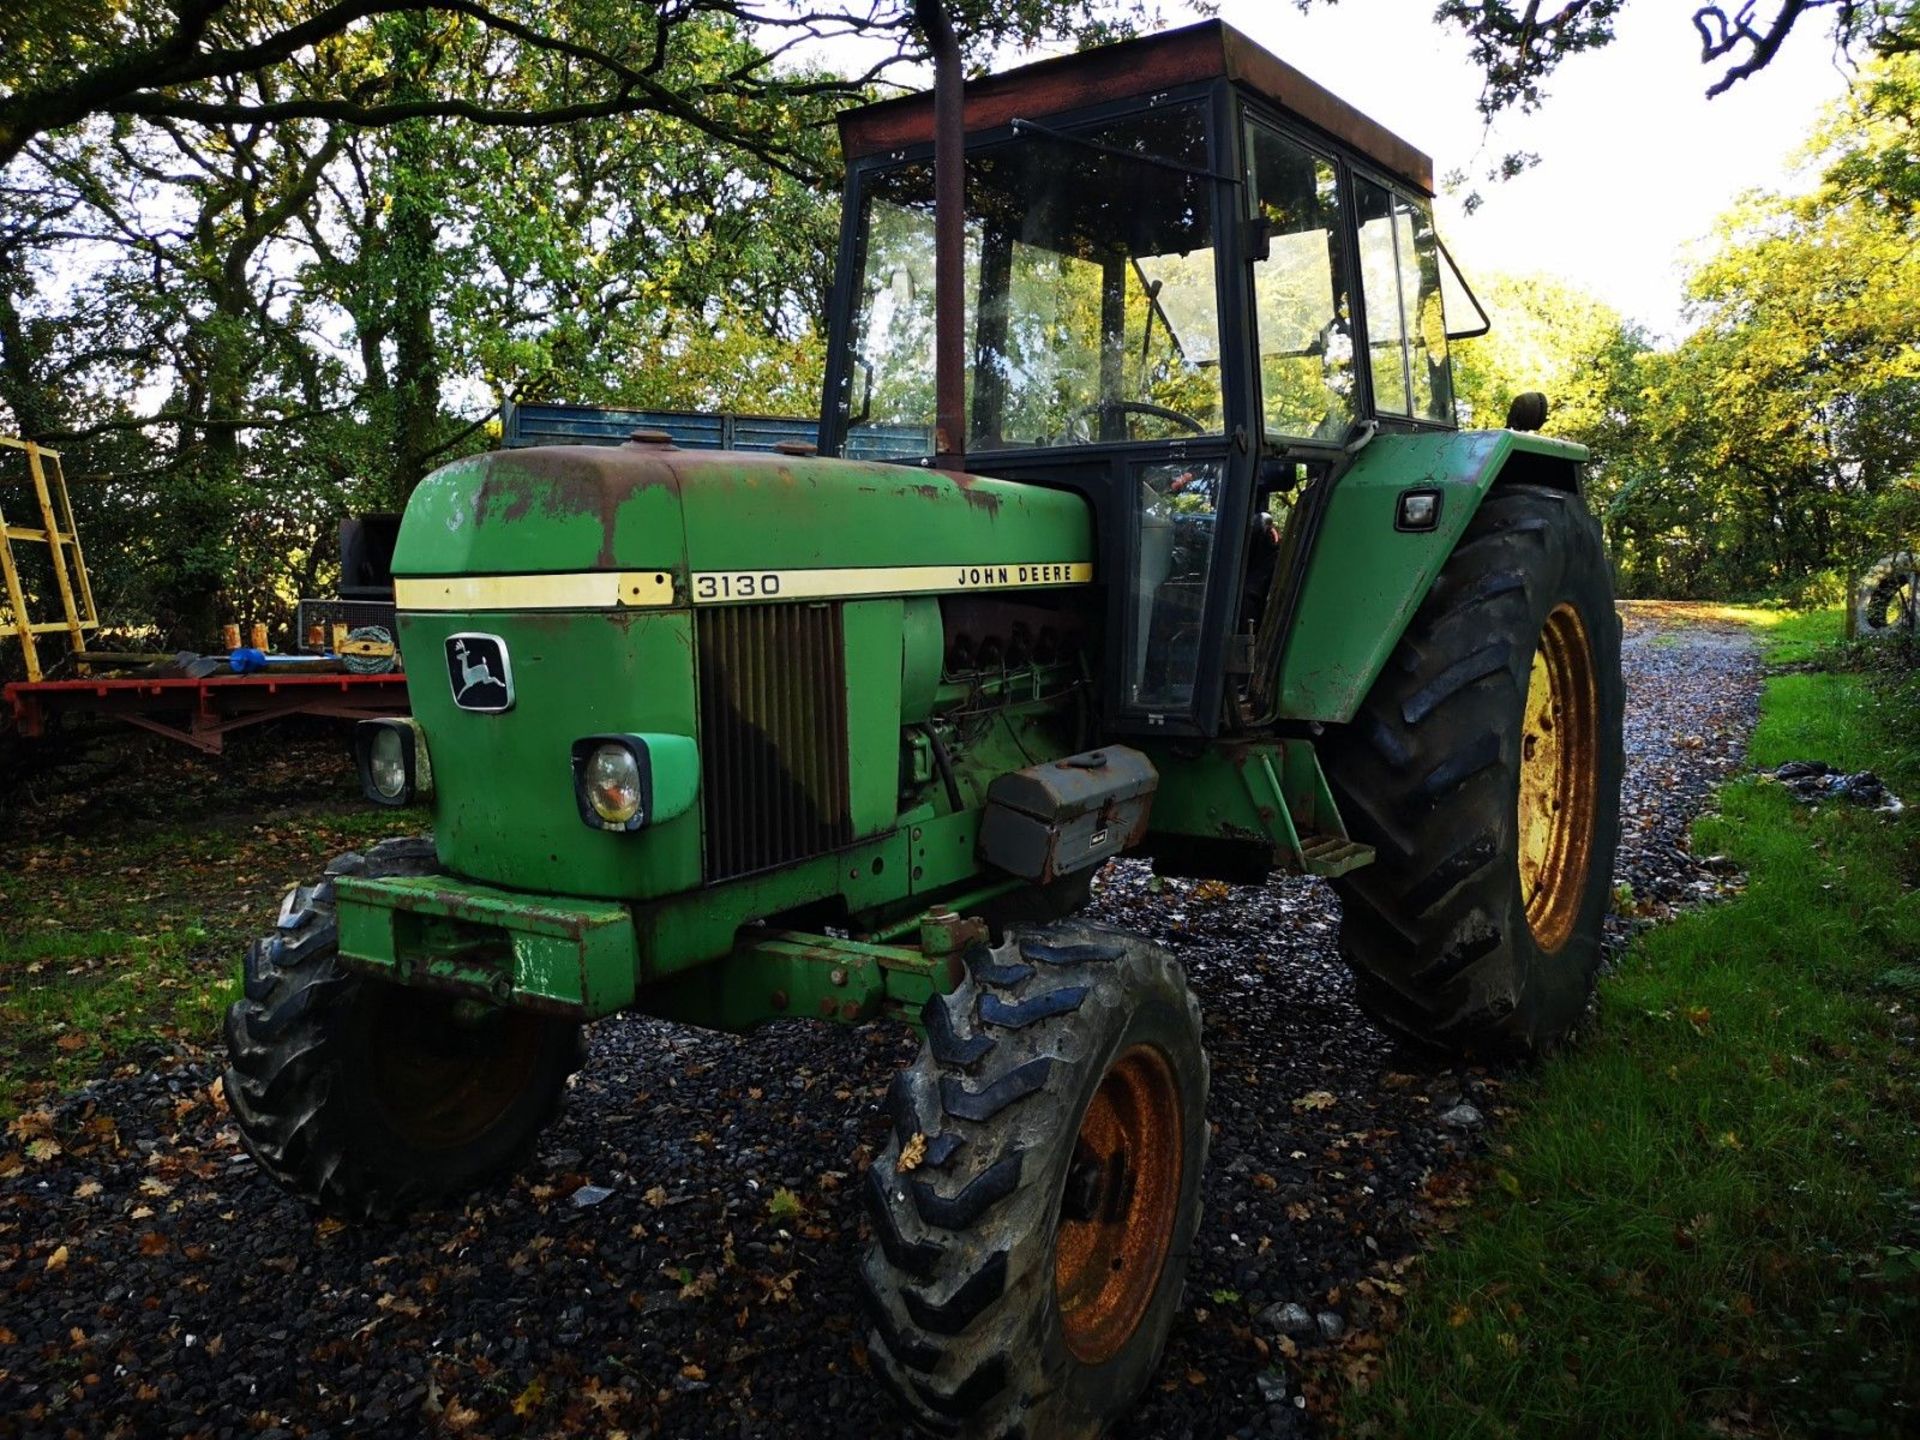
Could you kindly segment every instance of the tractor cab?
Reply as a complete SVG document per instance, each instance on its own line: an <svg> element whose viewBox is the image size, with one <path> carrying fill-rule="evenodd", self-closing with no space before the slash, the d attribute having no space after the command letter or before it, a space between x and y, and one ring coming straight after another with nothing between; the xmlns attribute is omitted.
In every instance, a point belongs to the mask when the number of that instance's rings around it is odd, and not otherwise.
<svg viewBox="0 0 1920 1440"><path fill-rule="evenodd" d="M965 103L965 471L1079 491L1093 507L1106 598L1103 716L1111 733L1217 734L1229 714L1266 719L1256 656L1271 660L1287 626L1320 506L1352 453L1379 428L1450 429L1455 424L1447 339L1484 330L1484 321L1434 233L1430 160L1220 22L1029 66L969 85ZM935 464L936 217L932 98L920 95L851 111L841 123L850 172L822 438L830 453Z"/></svg>

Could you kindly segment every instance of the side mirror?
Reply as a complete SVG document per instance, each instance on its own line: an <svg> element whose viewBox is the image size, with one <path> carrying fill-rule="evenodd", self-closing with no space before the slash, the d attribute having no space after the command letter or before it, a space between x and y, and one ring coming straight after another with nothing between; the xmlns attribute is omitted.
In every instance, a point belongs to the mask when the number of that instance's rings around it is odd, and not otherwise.
<svg viewBox="0 0 1920 1440"><path fill-rule="evenodd" d="M1506 425L1510 430L1531 432L1540 430L1544 424L1548 414L1549 404L1547 397L1541 392L1524 392L1515 396L1510 405Z"/></svg>

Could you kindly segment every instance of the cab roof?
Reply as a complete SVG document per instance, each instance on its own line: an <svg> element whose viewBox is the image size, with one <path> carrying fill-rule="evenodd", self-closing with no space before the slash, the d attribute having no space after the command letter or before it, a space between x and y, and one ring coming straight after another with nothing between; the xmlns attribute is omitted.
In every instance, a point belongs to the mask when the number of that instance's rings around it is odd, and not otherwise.
<svg viewBox="0 0 1920 1440"><path fill-rule="evenodd" d="M1047 60L967 82L964 125L969 133L999 128L1018 118L1032 119L1223 77L1338 141L1368 161L1431 195L1434 187L1431 158L1222 21L1212 21ZM929 91L848 110L838 117L843 147L849 160L920 144L933 140L933 101Z"/></svg>

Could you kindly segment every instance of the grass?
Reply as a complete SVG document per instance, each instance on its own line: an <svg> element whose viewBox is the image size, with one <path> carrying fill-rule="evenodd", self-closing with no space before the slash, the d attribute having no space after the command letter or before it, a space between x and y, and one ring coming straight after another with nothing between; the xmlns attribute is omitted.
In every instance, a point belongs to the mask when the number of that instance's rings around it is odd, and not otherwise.
<svg viewBox="0 0 1920 1440"><path fill-rule="evenodd" d="M1697 823L1696 850L1731 855L1750 877L1742 896L1644 934L1602 990L1595 1029L1509 1094L1515 1109L1472 1212L1430 1258L1380 1370L1348 1391L1343 1416L1350 1433L1448 1436L1897 1435L1920 1426L1920 1068L1914 1047L1920 983L1920 676L1825 668L1772 675L1750 757L1760 767L1802 758L1876 770L1914 805L1898 822L1849 806L1802 808L1779 786L1750 777L1723 789L1720 812ZM1838 633L1838 614L1730 610L1726 618L1761 624L1770 662L1806 664Z"/></svg>
<svg viewBox="0 0 1920 1440"><path fill-rule="evenodd" d="M254 804L245 792L213 805L155 803L147 791L129 797L126 823L113 827L89 820L80 837L57 833L7 840L0 850L0 1100L0 1121L40 1099L116 1066L140 1064L156 1050L216 1044L225 1008L238 994L239 960L249 939L266 928L285 889L317 874L330 856L393 834L417 833L427 827L424 812L377 811L357 799L335 747L301 757L320 771L305 802ZM178 761L157 767L162 777L178 778ZM200 811L183 821L180 810Z"/></svg>

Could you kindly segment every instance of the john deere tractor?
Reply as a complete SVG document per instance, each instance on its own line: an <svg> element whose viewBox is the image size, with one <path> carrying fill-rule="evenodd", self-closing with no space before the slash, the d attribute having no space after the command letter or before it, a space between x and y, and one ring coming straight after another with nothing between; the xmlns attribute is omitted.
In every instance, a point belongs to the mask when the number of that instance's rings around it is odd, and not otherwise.
<svg viewBox="0 0 1920 1440"><path fill-rule="evenodd" d="M738 1032L781 1017L917 1025L924 1045L890 1090L891 1142L865 1175L874 1242L861 1263L873 1360L917 1422L941 1434L1091 1436L1129 1406L1149 1378L1182 1295L1208 1146L1202 1015L1177 962L1147 939L1070 918L1111 856L1146 857L1160 873L1257 885L1276 872L1329 877L1342 900L1341 946L1367 1011L1398 1037L1474 1053L1538 1051L1565 1036L1589 1004L1614 852L1622 758L1618 623L1577 447L1541 437L1538 399L1523 397L1507 429L1457 429L1448 342L1485 325L1433 228L1429 159L1223 24L1209 23L960 84L938 8L927 6L941 86L843 117L849 173L819 453L702 452L645 431L616 447L527 448L457 461L426 479L408 504L392 562L412 716L365 723L356 743L369 798L432 808L433 836L343 856L293 894L245 962L245 997L229 1012L226 1090L249 1151L287 1190L343 1216L391 1216L494 1179L526 1156L580 1061L582 1025L627 1010Z"/></svg>

